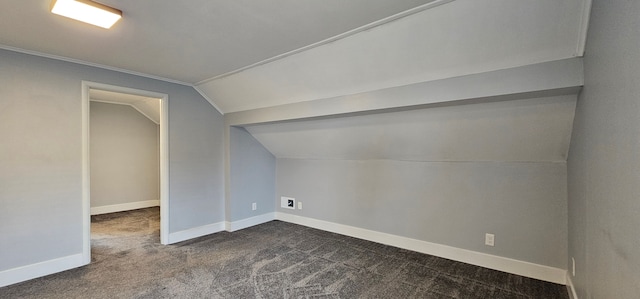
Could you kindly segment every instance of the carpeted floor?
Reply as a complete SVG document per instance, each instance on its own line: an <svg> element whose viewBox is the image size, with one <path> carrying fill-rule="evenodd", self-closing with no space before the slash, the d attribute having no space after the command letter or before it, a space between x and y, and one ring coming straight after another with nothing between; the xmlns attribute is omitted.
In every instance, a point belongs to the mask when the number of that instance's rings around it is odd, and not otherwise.
<svg viewBox="0 0 640 299"><path fill-rule="evenodd" d="M0 289L0 298L306 298L569 298L565 286L553 284L483 268L279 221L274 221L232 233L223 232L173 245L165 246L159 244L159 210L154 208L96 216L92 216L92 263L87 266L6 287Z"/></svg>

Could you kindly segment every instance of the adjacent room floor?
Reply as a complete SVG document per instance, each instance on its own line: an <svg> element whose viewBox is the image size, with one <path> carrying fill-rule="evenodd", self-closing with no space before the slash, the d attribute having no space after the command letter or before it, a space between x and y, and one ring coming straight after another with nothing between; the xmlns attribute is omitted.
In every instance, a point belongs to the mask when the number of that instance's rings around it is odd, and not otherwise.
<svg viewBox="0 0 640 299"><path fill-rule="evenodd" d="M565 286L535 280L345 236L278 221L274 221L232 233L223 232L168 246L159 245L159 208L150 208L92 217L92 261L90 265L18 284L0 289L0 297L5 298L569 298Z"/></svg>

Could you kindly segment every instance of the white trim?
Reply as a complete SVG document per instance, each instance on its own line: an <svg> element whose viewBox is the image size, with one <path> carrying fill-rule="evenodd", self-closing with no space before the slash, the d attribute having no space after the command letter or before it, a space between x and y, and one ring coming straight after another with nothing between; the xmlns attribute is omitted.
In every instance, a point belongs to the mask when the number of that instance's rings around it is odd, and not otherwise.
<svg viewBox="0 0 640 299"><path fill-rule="evenodd" d="M91 212L90 203L90 159L89 154L90 132L90 112L89 108L90 96L89 92L91 88L115 92L131 94L160 99L161 110L160 111L160 238L162 244L168 244L169 228L169 190L168 129L169 124L168 113L168 95L166 94L99 83L87 81L82 81L82 165L82 196L83 218L83 259L86 264L90 263L91 259L90 252L90 216Z"/></svg>
<svg viewBox="0 0 640 299"><path fill-rule="evenodd" d="M169 105L168 100L168 95L165 94L161 100L160 115L160 148L159 150L160 166L160 232L161 244L169 244L169 226L170 220L169 207L170 209L169 200L169 113L168 109Z"/></svg>
<svg viewBox="0 0 640 299"><path fill-rule="evenodd" d="M571 274L567 273L566 280L566 285L569 295L570 299L578 299L578 296L575 288L570 275Z"/></svg>
<svg viewBox="0 0 640 299"><path fill-rule="evenodd" d="M93 67L124 73L156 80L187 86L193 86L192 84L181 81L153 75L121 68L109 66L77 59L30 50L25 49L6 45L0 44L0 49L31 55L78 64Z"/></svg>
<svg viewBox="0 0 640 299"><path fill-rule="evenodd" d="M69 256L55 259L6 270L0 272L0 287L2 287L28 280L56 273L85 265L84 260L84 254L76 254Z"/></svg>
<svg viewBox="0 0 640 299"><path fill-rule="evenodd" d="M103 206L91 207L91 215L95 215L111 213L119 212L152 207L160 207L160 200L149 200L145 201L132 202L120 204L109 205Z"/></svg>
<svg viewBox="0 0 640 299"><path fill-rule="evenodd" d="M224 115L224 113L215 103L213 99L212 99L197 86L196 85L192 85L193 88L205 99L222 115Z"/></svg>
<svg viewBox="0 0 640 299"><path fill-rule="evenodd" d="M82 237L83 241L82 246L83 264L89 264L91 260L90 238L90 154L90 126L89 128L90 123L89 119L90 115L90 99L89 92L90 88L89 83L84 81L81 83L82 101L81 105L82 115Z"/></svg>
<svg viewBox="0 0 640 299"><path fill-rule="evenodd" d="M580 26L578 34L578 42L576 51L575 56L581 57L584 56L585 49L588 31L589 22L590 18L592 4L592 0L583 0L582 7L581 15Z"/></svg>
<svg viewBox="0 0 640 299"><path fill-rule="evenodd" d="M326 39L288 52L277 55L272 57L223 74L218 75L195 83L194 86L202 85L211 81L222 78L262 65L315 48L327 44L343 39L361 32L370 30L374 28L391 22L435 7L455 1L456 0L436 0L404 11L396 14L373 22Z"/></svg>
<svg viewBox="0 0 640 299"><path fill-rule="evenodd" d="M275 212L270 212L264 214L240 220L233 222L225 221L188 229L172 233L169 234L169 244L172 244L211 234L226 231L232 232L271 221L276 219Z"/></svg>
<svg viewBox="0 0 640 299"><path fill-rule="evenodd" d="M283 221L306 226L375 242L415 251L475 265L501 271L537 279L565 285L566 283L566 270L498 256L448 246L389 234L321 220L289 214L281 212L276 212L276 219Z"/></svg>
<svg viewBox="0 0 640 299"><path fill-rule="evenodd" d="M232 222L226 221L225 224L225 229L230 232L232 232L247 228L253 226L265 223L276 219L275 212L271 212L260 215L244 219Z"/></svg>
<svg viewBox="0 0 640 299"><path fill-rule="evenodd" d="M0 49L41 57L62 61L98 68L118 72L137 76L170 83L191 87L195 89L200 94L219 112L223 114L222 110L218 108L212 100L206 96L193 84L181 81L134 71L90 62L57 55L50 54L6 45L0 44ZM447 0L451 2L455 0Z"/></svg>
<svg viewBox="0 0 640 299"><path fill-rule="evenodd" d="M169 234L168 239L168 244L172 244L195 238L215 233L220 232L225 230L225 222L217 222L219 223L210 224L202 226L176 232Z"/></svg>
<svg viewBox="0 0 640 299"><path fill-rule="evenodd" d="M153 118L138 108L136 105L128 103L119 102L115 101L101 100L93 98L89 100L92 102L97 102L111 104L129 106L131 107L147 118L154 123L158 125L159 125L159 122L158 122Z"/></svg>
<svg viewBox="0 0 640 299"><path fill-rule="evenodd" d="M584 77L583 58L569 58L516 67L429 81L420 82L406 85L372 90L359 93L292 103L271 107L253 107L245 106L227 110L224 118L225 124L231 126L244 126L285 121L292 121L323 117L328 118L342 117L354 115L363 115L457 105L547 97L563 95L577 95L584 85ZM486 82L493 82L488 88Z"/></svg>

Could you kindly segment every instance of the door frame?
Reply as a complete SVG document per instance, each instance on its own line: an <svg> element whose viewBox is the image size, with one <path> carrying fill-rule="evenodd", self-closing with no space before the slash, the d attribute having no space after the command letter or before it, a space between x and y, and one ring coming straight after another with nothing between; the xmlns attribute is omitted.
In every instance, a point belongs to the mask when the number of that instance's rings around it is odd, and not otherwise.
<svg viewBox="0 0 640 299"><path fill-rule="evenodd" d="M90 99L89 90L95 89L142 96L156 98L160 99L160 135L159 139L160 165L160 236L161 244L167 245L169 241L169 191L168 124L168 95L166 94L99 83L87 81L82 81L82 195L82 221L83 247L82 252L84 264L89 264L91 260L91 243L90 228L91 222L90 205Z"/></svg>

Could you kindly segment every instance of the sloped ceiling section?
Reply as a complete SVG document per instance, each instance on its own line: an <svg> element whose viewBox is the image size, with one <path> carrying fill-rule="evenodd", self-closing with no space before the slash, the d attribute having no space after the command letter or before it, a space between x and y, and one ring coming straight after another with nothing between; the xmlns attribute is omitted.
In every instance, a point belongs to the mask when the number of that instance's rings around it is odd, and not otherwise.
<svg viewBox="0 0 640 299"><path fill-rule="evenodd" d="M49 10L50 0L1 0L0 5L0 44L126 70L190 84L196 83L317 42L424 4L434 0L268 0L191 0L187 1L161 0L134 1L130 0L100 0L98 2L123 10L124 17L112 29L107 30L51 14Z"/></svg>
<svg viewBox="0 0 640 299"><path fill-rule="evenodd" d="M577 96L573 95L560 96L454 106L320 120L311 120L251 126L245 128L272 153L279 158L316 159L340 159L359 160L384 159L418 161L494 161L517 162L566 162Z"/></svg>
<svg viewBox="0 0 640 299"><path fill-rule="evenodd" d="M581 55L579 48L586 0L548 0L526 1L498 0L485 1L471 0L455 0L322 46L318 47L223 77L202 82L195 87L213 100L224 113L323 99L422 82L569 58Z"/></svg>
<svg viewBox="0 0 640 299"><path fill-rule="evenodd" d="M93 101L116 104L127 105L131 106L154 123L159 124L160 122L160 99L122 93L107 91L96 89L90 89L89 94L91 101Z"/></svg>

